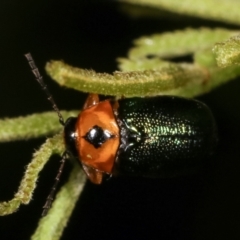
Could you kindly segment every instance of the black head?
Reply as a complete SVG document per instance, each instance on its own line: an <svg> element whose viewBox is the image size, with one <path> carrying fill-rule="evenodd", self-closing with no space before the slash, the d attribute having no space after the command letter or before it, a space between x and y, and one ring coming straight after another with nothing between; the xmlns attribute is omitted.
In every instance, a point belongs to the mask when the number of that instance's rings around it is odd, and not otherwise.
<svg viewBox="0 0 240 240"><path fill-rule="evenodd" d="M77 118L75 117L71 117L66 120L64 128L64 138L66 146L68 152L75 157L77 157L76 140L76 126Z"/></svg>

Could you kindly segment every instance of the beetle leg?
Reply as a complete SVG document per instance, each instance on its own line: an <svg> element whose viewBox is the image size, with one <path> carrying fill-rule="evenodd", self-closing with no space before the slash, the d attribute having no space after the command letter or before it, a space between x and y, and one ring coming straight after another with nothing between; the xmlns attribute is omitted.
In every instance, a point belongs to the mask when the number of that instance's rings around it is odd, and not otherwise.
<svg viewBox="0 0 240 240"><path fill-rule="evenodd" d="M90 93L87 98L84 104L83 109L85 109L95 105L99 103L99 96L98 94Z"/></svg>
<svg viewBox="0 0 240 240"><path fill-rule="evenodd" d="M104 173L95 169L84 164L82 164L83 169L86 174L88 178L91 182L96 184L100 184L102 183L103 175Z"/></svg>

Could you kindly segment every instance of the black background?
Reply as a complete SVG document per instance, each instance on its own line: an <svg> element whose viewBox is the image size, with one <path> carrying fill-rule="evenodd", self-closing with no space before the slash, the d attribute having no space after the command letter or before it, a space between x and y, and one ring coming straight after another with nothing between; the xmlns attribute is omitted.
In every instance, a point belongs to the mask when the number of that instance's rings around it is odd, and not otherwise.
<svg viewBox="0 0 240 240"><path fill-rule="evenodd" d="M80 198L62 238L63 239L200 239L240 239L239 191L240 127L240 101L239 90L240 84L237 79L199 98L210 106L216 118L219 130L219 146L214 161L214 167L199 176L191 176L174 179L139 179L123 178L113 179L98 187L88 182ZM132 44L132 40L140 36L189 27L199 27L203 26L237 28L236 26L157 11L153 11L149 16L131 18L121 10L120 4L112 1L45 1L14 1L0 2L0 117L14 117L51 109L44 95L34 80L23 54L31 51L40 70L44 76L60 109L80 109L86 95L72 90L61 88L47 77L44 71L44 64L50 59L62 59L69 64L102 72L111 72L117 69L115 57L126 56L127 50ZM51 187L58 167L58 157L51 159L40 175L37 188L29 205L23 206L14 214L0 218L0 239L29 239L35 228L40 217L43 205ZM28 141L22 141L0 144L0 201L10 200L17 189L25 168L31 158L32 153L43 143L45 138ZM71 167L68 163L62 181L63 183L68 176Z"/></svg>

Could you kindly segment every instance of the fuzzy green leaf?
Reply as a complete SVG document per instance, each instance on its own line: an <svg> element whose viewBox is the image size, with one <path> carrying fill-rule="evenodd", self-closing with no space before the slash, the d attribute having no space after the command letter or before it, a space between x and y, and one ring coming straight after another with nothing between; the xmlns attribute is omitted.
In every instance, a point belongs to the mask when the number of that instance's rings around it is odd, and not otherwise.
<svg viewBox="0 0 240 240"><path fill-rule="evenodd" d="M61 235L74 208L75 204L78 199L80 194L83 189L85 183L86 177L81 170L79 164L76 164L72 172L68 181L61 189L58 193L52 206L47 215L40 220L38 227L31 239L34 240L56 240L60 239Z"/></svg>
<svg viewBox="0 0 240 240"><path fill-rule="evenodd" d="M193 29L189 28L181 31L168 32L160 34L156 34L148 36L141 37L134 41L134 47L129 50L128 54L128 58L132 60L140 60L149 56L156 56L160 58L167 59L174 57L182 56L190 54L193 54L198 51L201 51L213 46L217 42L226 40L231 37L240 33L239 31L233 31L225 29L218 28L214 29L205 28ZM121 70L125 71L136 70L134 69L126 68L120 65Z"/></svg>
<svg viewBox="0 0 240 240"><path fill-rule="evenodd" d="M185 86L187 83L193 79L198 79L199 81L203 78L205 78L205 71L201 69L197 66L193 66L189 64L169 64L158 70L151 70L127 72L116 72L112 75L108 74L97 73L92 70L86 70L72 67L59 61L53 61L47 64L47 70L51 77L57 81L61 85L81 91L110 95L130 97L137 96L153 96L163 94L167 91Z"/></svg>
<svg viewBox="0 0 240 240"><path fill-rule="evenodd" d="M65 148L63 141L62 133L52 138L49 138L42 146L38 151L34 153L32 160L27 167L25 173L18 189L17 193L15 194L13 199L7 202L0 202L0 216L10 214L16 211L20 204L28 204L32 197L33 192L36 186L37 179L40 172L43 168L46 163L53 154L61 154L64 152Z"/></svg>
<svg viewBox="0 0 240 240"><path fill-rule="evenodd" d="M49 112L34 114L23 117L11 118L0 119L0 126L1 124L0 133L0 142L5 142L26 139L34 138L53 134L59 132L63 127L59 122L58 117L54 111ZM79 113L79 111L61 111L62 115L66 119L71 116L77 116Z"/></svg>
<svg viewBox="0 0 240 240"><path fill-rule="evenodd" d="M154 8L164 9L172 12L198 17L220 21L237 24L240 24L240 16L239 14L240 2L235 0L223 0L219 1L213 0L195 0L194 2L191 0L180 0L182 1L176 0L121 0L119 1L138 5L148 6Z"/></svg>

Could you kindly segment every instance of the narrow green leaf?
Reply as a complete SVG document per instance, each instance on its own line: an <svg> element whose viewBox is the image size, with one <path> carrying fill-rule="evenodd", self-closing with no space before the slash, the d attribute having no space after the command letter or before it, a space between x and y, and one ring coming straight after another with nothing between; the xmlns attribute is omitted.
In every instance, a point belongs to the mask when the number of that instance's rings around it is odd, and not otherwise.
<svg viewBox="0 0 240 240"><path fill-rule="evenodd" d="M180 0L182 1L176 0L120 0L121 2L125 2L138 5L148 6L154 8L164 9L169 11L196 17L200 17L202 18L209 19L236 24L240 24L240 16L239 14L240 2L235 0L223 0L219 1L213 0L194 0L196 1L188 0Z"/></svg>
<svg viewBox="0 0 240 240"><path fill-rule="evenodd" d="M205 76L205 71L198 67L186 64L169 64L161 69L155 71L153 70L126 72L116 72L112 75L108 74L96 73L97 72L72 67L59 61L53 61L48 63L46 68L51 77L57 81L61 85L81 91L110 95L130 97L135 96L151 96L163 94L167 91L181 87L193 79L198 79L200 82Z"/></svg>
<svg viewBox="0 0 240 240"><path fill-rule="evenodd" d="M43 168L46 163L53 154L61 154L64 152L65 148L63 141L62 133L48 139L41 147L38 151L34 153L32 160L27 167L25 173L18 189L17 193L15 194L13 199L7 202L0 202L0 216L10 214L16 211L20 204L28 204L32 197L33 192L36 186L37 179L40 172Z"/></svg>
<svg viewBox="0 0 240 240"><path fill-rule="evenodd" d="M134 47L129 50L128 54L128 58L133 60L140 59L150 56L156 56L160 58L167 59L184 55L193 54L198 51L201 51L208 48L213 46L217 42L226 40L231 37L240 33L240 31L235 31L226 29L218 28L214 29L206 28L201 28L197 29L187 28L189 29L175 31L173 32L168 32L160 34L155 34L148 36L141 37L134 41ZM120 66L121 70L128 71L131 69L126 69Z"/></svg>
<svg viewBox="0 0 240 240"><path fill-rule="evenodd" d="M58 193L48 214L40 220L38 227L35 232L31 239L34 240L58 240L61 236L64 229L70 217L75 205L84 186L86 178L80 168L79 164L75 164L74 168L67 183L64 185Z"/></svg>
<svg viewBox="0 0 240 240"><path fill-rule="evenodd" d="M34 114L23 117L11 118L0 119L0 126L1 124L0 133L0 142L6 142L10 141L34 138L53 134L59 132L63 127L60 125L57 114L54 111L49 112ZM62 115L66 119L71 116L77 116L79 112L75 111L61 111Z"/></svg>

